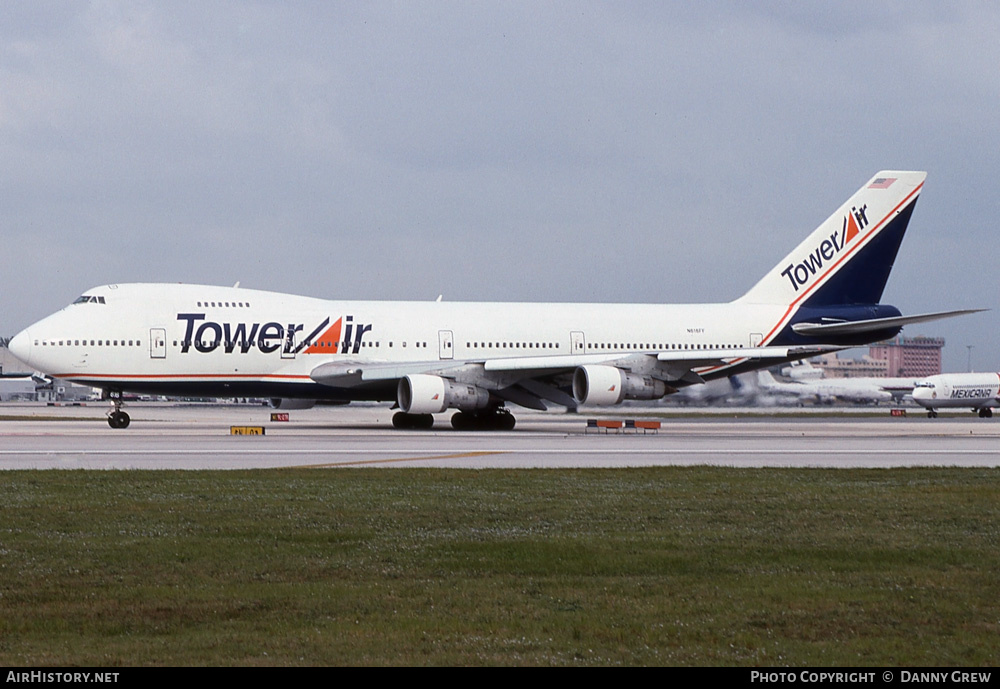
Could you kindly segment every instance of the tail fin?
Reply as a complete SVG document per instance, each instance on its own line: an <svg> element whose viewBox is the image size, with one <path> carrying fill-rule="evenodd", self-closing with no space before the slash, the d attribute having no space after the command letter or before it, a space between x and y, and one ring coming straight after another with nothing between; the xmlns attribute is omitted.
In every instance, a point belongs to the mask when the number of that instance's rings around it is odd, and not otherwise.
<svg viewBox="0 0 1000 689"><path fill-rule="evenodd" d="M877 304L880 300L899 247L926 176L926 172L882 171L870 180L745 294L736 301L744 303L785 304L812 307L838 305Z"/></svg>
<svg viewBox="0 0 1000 689"><path fill-rule="evenodd" d="M766 370L759 370L757 373L757 377L759 386L764 389L769 390L779 387L778 383L770 372Z"/></svg>

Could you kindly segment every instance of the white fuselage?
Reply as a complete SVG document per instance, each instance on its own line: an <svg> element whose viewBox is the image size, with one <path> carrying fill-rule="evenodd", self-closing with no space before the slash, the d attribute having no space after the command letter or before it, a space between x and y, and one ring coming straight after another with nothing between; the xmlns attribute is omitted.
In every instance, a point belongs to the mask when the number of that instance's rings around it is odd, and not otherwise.
<svg viewBox="0 0 1000 689"><path fill-rule="evenodd" d="M31 326L17 337L15 354L29 365L56 378L112 389L188 394L339 397L330 388L316 384L309 375L320 363L339 362L407 364L440 360L473 361L564 355L627 355L644 352L713 350L754 346L771 337L787 319L787 307L772 305L699 304L693 305L421 302L333 301L254 290L213 286L158 284L125 284L99 287L85 292L88 299L71 305ZM376 390L356 391L349 398L392 399L395 391L385 386ZM707 377L724 375L728 366L714 366L700 372Z"/></svg>
<svg viewBox="0 0 1000 689"><path fill-rule="evenodd" d="M912 393L913 399L922 406L928 409L958 407L976 410L1000 405L1000 373L991 372L987 373L956 373L931 376L919 382Z"/></svg>

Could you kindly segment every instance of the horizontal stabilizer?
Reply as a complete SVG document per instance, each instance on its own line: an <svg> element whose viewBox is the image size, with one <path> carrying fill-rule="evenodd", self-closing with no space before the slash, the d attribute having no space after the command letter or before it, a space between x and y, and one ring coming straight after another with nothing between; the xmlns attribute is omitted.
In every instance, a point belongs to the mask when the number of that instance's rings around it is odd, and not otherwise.
<svg viewBox="0 0 1000 689"><path fill-rule="evenodd" d="M847 335L871 332L901 327L907 325L926 322L984 311L988 309L968 309L908 316L904 316L852 321L825 323L815 323L805 322L794 324L791 329L798 334L814 336L834 336Z"/></svg>

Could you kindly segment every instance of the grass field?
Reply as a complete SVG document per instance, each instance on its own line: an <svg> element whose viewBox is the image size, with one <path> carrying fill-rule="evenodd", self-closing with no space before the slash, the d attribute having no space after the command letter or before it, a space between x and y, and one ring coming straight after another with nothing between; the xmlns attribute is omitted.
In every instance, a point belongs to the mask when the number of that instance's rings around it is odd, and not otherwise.
<svg viewBox="0 0 1000 689"><path fill-rule="evenodd" d="M4 665L552 665L995 665L1000 659L1000 578L999 471L965 469L827 470L662 468L569 471L315 470L240 472L5 472L0 475L0 663Z"/></svg>

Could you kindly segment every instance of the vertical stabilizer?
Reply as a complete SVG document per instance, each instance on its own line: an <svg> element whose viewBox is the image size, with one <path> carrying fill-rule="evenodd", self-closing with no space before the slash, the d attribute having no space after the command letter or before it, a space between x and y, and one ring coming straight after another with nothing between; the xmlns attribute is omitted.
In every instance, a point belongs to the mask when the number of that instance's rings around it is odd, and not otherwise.
<svg viewBox="0 0 1000 689"><path fill-rule="evenodd" d="M736 302L809 306L877 304L881 297L916 201L926 177L926 172L906 171L881 171L864 185L742 297Z"/></svg>

